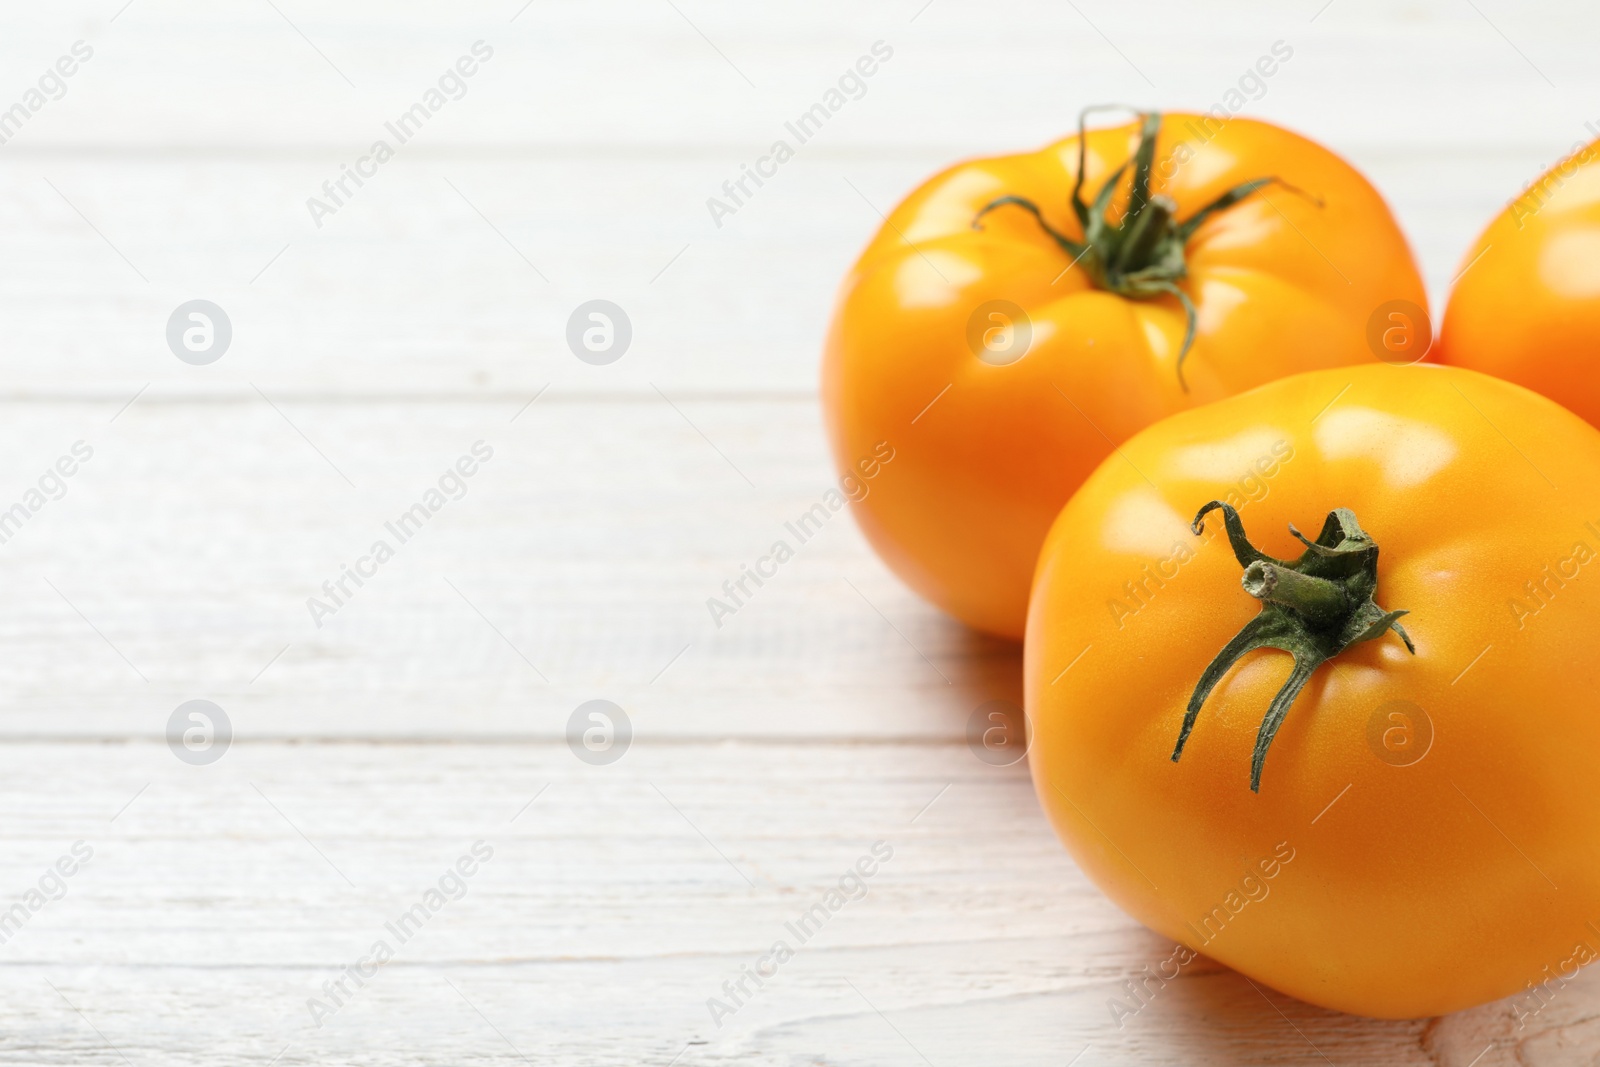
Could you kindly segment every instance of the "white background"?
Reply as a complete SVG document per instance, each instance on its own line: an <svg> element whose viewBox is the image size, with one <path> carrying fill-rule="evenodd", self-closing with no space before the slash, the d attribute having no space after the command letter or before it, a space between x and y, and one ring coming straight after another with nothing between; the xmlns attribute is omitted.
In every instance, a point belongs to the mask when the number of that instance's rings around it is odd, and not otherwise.
<svg viewBox="0 0 1600 1067"><path fill-rule="evenodd" d="M81 439L95 455L0 551L0 896L20 896L78 839L94 858L0 950L0 1063L365 1063L1158 1064L1587 1064L1600 1046L1593 979L1570 986L1523 1030L1504 1003L1436 1022L1381 1023L1320 1012L1201 963L1119 1030L1105 1007L1121 981L1171 952L1087 885L1040 818L1024 767L988 768L964 744L968 715L985 700L1019 700L1016 649L962 630L899 587L841 515L719 630L704 604L821 495L831 478L816 402L819 348L836 284L885 211L927 174L965 155L1026 149L1062 136L1090 102L1199 110L1218 102L1277 40L1294 50L1245 113L1281 122L1342 152L1385 193L1414 244L1438 311L1463 252L1493 213L1600 121L1599 12L1579 4L1302 2L1222 5L1004 2L741 4L706 0L427 4L113 1L7 6L0 20L0 109L81 39L95 55L0 151L0 510ZM705 1005L878 839L896 855L752 1003L718 1028ZM317 628L305 603L479 439L495 457L355 598ZM495 858L324 1027L306 1004L477 839ZM495 52L454 100L319 229L305 205L479 39ZM878 40L894 49L867 87L720 228L705 206ZM619 763L587 767L562 740L571 710L598 697L626 707L637 736ZM622 305L635 333L624 359L600 368L576 360L563 339L571 310L594 297ZM185 766L162 739L173 708L198 697L223 706L237 738L214 765ZM166 348L168 314L195 297L223 306L235 333L223 359L190 367Z"/></svg>

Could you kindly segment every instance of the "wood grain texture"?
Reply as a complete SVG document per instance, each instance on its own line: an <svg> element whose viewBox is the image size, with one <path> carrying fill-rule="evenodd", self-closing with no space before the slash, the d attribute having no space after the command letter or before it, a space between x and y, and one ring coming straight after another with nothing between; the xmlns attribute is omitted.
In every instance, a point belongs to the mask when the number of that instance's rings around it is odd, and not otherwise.
<svg viewBox="0 0 1600 1067"><path fill-rule="evenodd" d="M0 1053L15 1062L118 1062L108 1043L136 1062L261 1063L475 1061L613 1063L972 1062L1121 1064L1469 1064L1494 1043L1498 1062L1561 1064L1591 1039L1592 975L1564 989L1521 1031L1503 1004L1428 1023L1363 1020L1304 1006L1202 960L1118 1024L1109 1004L1128 999L1120 985L1172 951L1101 898L1050 840L1022 769L985 767L960 744L639 743L612 767L584 767L560 744L296 744L241 742L209 769L180 766L161 744L12 744L4 747L5 883L22 890L78 839L94 856L4 947L7 1017ZM404 943L387 929L477 840L493 850L464 888ZM894 850L865 886L804 944L789 929L878 840ZM798 950L735 1014L715 1025L706 1004L781 938ZM396 954L317 1027L307 1002L383 939Z"/></svg>
<svg viewBox="0 0 1600 1067"><path fill-rule="evenodd" d="M1243 3L1200 18L1181 4L1148 5L1141 20L1109 4L825 3L755 15L732 3L543 5L468 3L449 7L352 5L334 12L271 6L223 18L201 4L138 0L117 18L88 6L17 13L0 49L17 95L78 38L97 53L0 151L0 307L13 341L0 351L0 392L89 389L126 395L150 380L175 389L243 389L256 377L293 392L411 395L535 388L552 379L575 388L649 393L649 381L693 391L814 390L816 355L837 281L886 209L934 170L962 156L1040 145L1070 130L1081 105L1101 101L1202 109L1220 101L1276 39L1296 50L1246 110L1313 135L1360 165L1391 200L1415 242L1437 303L1486 218L1581 138L1600 80L1580 43L1600 32L1600 16L1584 5L1410 4L1403 9L1339 0L1325 8ZM493 40L497 55L333 217L316 227L305 205L477 39ZM716 225L705 205L880 38L896 56L736 214ZM618 301L637 323L635 354L607 369L577 364L561 341L569 312L595 295ZM208 369L171 360L161 332L173 306L198 294L219 302L236 321L236 351Z"/></svg>
<svg viewBox="0 0 1600 1067"><path fill-rule="evenodd" d="M784 528L822 500L830 482L814 401L566 400L554 389L536 401L355 404L136 402L110 423L118 404L17 403L0 423L0 497L18 500L45 468L80 439L96 448L59 500L48 503L0 548L11 614L0 626L17 651L3 666L8 695L0 730L13 736L159 737L172 706L196 696L220 701L245 733L274 737L559 737L578 702L605 696L632 710L640 733L668 737L952 738L983 700L1021 698L1016 647L973 634L922 605L873 559L846 513L837 511L805 544ZM479 441L494 451L465 488L404 545L387 527ZM705 603L782 537L796 553L734 616L715 621ZM397 551L333 616L314 619L306 603L381 538Z"/></svg>
<svg viewBox="0 0 1600 1067"><path fill-rule="evenodd" d="M1347 155L1385 192L1414 243L1437 304L1487 217L1586 133L1600 79L1591 59L1600 13L1577 3L1150 4L836 0L779 8L724 0L210 5L186 0L20 7L0 15L0 111L80 39L96 54L0 151L0 514L80 441L94 453L0 548L0 1062L26 1064L1042 1064L1564 1067L1600 1056L1600 981L1593 972L1529 1002L1404 1023L1357 1019L1295 1002L1202 959L1118 1023L1124 984L1172 951L1089 886L1043 823L1024 766L988 767L965 744L974 708L1021 698L1017 648L970 633L913 598L873 557L847 515L835 513L737 613L716 623L705 604L822 498L832 476L816 403L818 351L837 281L888 207L949 161L1054 140L1089 102L1205 109L1278 39L1295 53L1245 110L1299 129ZM479 39L496 51L455 99L320 228L305 203ZM895 55L770 182L719 227L705 205L878 39ZM321 1026L309 1006L480 840L494 855ZM235 327L226 357L202 368L174 360L163 335L174 306L198 296L221 303ZM625 359L596 368L566 349L567 316L596 296L624 306L636 333ZM586 766L563 741L574 707L601 697L627 709L635 740L617 764ZM162 739L173 708L195 698L224 707L236 740L212 766L181 764ZM894 855L804 945L787 930L880 840ZM385 529L481 441L494 455L402 545ZM319 627L306 602L385 536L397 551ZM721 1025L707 1004L781 939L799 950ZM14 931L3 918L80 840L93 856Z"/></svg>

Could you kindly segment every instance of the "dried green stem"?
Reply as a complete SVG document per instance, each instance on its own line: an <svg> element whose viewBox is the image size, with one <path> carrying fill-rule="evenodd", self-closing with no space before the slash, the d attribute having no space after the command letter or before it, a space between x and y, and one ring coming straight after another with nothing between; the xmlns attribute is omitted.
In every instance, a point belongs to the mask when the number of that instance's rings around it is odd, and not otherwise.
<svg viewBox="0 0 1600 1067"><path fill-rule="evenodd" d="M1350 609L1342 588L1338 583L1259 560L1247 566L1241 580L1243 588L1252 597L1294 609L1309 619L1324 623L1339 621Z"/></svg>
<svg viewBox="0 0 1600 1067"><path fill-rule="evenodd" d="M1203 672L1189 700L1172 759L1178 761L1207 697L1232 667L1247 653L1265 647L1288 652L1294 660L1292 672L1268 707L1259 730L1251 762L1251 790L1258 793L1266 754L1289 710L1318 667L1354 644L1375 639L1392 629L1413 654L1415 645L1397 620L1408 612L1383 610L1376 602L1378 546L1346 508L1329 512L1321 532L1313 542L1291 526L1290 530L1307 548L1296 561L1271 559L1250 543L1235 508L1215 500L1201 508L1191 527L1197 536L1203 532L1205 515L1221 509L1231 547L1244 570L1241 581L1245 591L1262 602L1261 611L1224 646Z"/></svg>
<svg viewBox="0 0 1600 1067"><path fill-rule="evenodd" d="M1211 216L1234 205L1267 184L1282 181L1274 177L1256 178L1227 190L1183 221L1177 218L1177 204L1167 196L1151 193L1151 178L1161 119L1160 112L1141 112L1139 140L1132 158L1117 168L1094 195L1092 206L1082 199L1086 162L1086 118L1093 112L1119 108L1112 104L1087 108L1080 114L1078 168L1069 203L1083 235L1080 241L1048 225L1038 205L1023 196L1007 195L994 199L978 211L971 224L976 230L987 213L1009 205L1028 211L1069 258L1082 266L1094 286L1131 299L1146 300L1170 296L1177 300L1185 313L1186 328L1176 367L1179 384L1187 391L1183 367L1196 333L1197 312L1191 297L1177 284L1186 277L1185 245L1200 225ZM1128 207L1114 223L1110 216L1111 202L1124 174L1130 172Z"/></svg>

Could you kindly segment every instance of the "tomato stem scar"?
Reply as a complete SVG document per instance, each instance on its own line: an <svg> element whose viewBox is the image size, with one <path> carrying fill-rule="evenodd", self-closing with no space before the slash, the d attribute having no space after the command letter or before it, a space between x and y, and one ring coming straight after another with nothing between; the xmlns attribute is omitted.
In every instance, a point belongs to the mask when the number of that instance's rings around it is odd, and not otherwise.
<svg viewBox="0 0 1600 1067"><path fill-rule="evenodd" d="M1178 762L1205 700L1231 667L1249 651L1272 647L1290 653L1295 663L1289 677L1269 705L1258 732L1251 764L1251 790L1258 793L1266 754L1293 702L1318 668L1353 644L1375 639L1393 629L1413 655L1414 643L1398 621L1407 611L1386 611L1376 603L1378 545L1360 526L1352 511L1340 507L1329 513L1316 541L1309 540L1292 525L1288 528L1307 548L1296 561L1272 559L1251 545L1235 508L1215 499L1200 509L1190 527L1197 536L1203 532L1205 515L1220 508L1234 556L1245 569L1240 581L1246 593L1261 601L1261 611L1230 640L1204 670L1190 698L1172 759Z"/></svg>
<svg viewBox="0 0 1600 1067"><path fill-rule="evenodd" d="M1120 105L1099 105L1083 109L1079 118L1078 168L1069 202L1084 237L1080 242L1049 225L1037 204L1022 196L1004 195L988 203L973 217L972 228L980 230L982 217L1003 206L1016 206L1032 214L1041 229L1075 262L1081 262L1095 286L1130 299L1143 300L1173 296L1185 310L1185 334L1175 367L1180 386L1188 392L1183 365L1196 336L1197 311L1191 298L1177 283L1187 276L1184 245L1207 218L1238 203L1262 187L1275 182L1297 192L1301 191L1276 177L1255 178L1227 190L1184 220L1177 219L1178 205L1168 196L1151 193L1151 174L1161 122L1160 112L1141 112L1139 139L1132 158L1120 164L1095 194L1091 207L1082 198L1086 160L1086 117L1094 111L1119 109ZM1111 202L1119 182L1132 163L1128 206L1114 222L1111 217Z"/></svg>

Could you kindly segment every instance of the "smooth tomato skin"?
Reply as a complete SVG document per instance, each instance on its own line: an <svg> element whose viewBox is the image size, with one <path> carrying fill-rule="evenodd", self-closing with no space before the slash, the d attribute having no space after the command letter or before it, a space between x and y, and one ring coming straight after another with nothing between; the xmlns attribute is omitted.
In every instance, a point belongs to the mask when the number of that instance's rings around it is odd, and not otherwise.
<svg viewBox="0 0 1600 1067"><path fill-rule="evenodd" d="M1095 288L1027 214L1014 208L997 209L972 229L978 209L1005 193L1032 198L1057 230L1082 237L1067 201L1077 168L1076 136L1032 153L962 162L929 180L895 209L844 282L826 344L823 375L824 403L835 462L846 471L883 440L897 450L894 467L854 509L866 536L889 566L921 595L976 628L1020 640L1037 550L1062 504L1114 446L1156 420L1298 371L1374 361L1365 337L1368 320L1379 305L1396 298L1424 304L1423 287L1407 244L1381 197L1354 169L1326 149L1281 128L1244 118L1230 120L1202 144L1203 118L1174 113L1163 119L1153 189L1176 200L1181 219L1241 182L1273 174L1305 192L1274 185L1211 217L1189 240L1185 289L1198 307L1197 337L1184 365L1190 391L1184 393L1175 370L1186 320L1175 298L1135 302ZM992 299L1020 305L1032 324L1032 346L1020 360L1001 366L980 360L966 338L973 312ZM1138 127L1132 125L1088 133L1087 197L1131 154Z"/></svg>
<svg viewBox="0 0 1600 1067"><path fill-rule="evenodd" d="M1598 140L1552 168L1492 221L1467 254L1447 304L1436 355L1438 361L1482 371L1536 390L1600 427L1600 144Z"/></svg>
<svg viewBox="0 0 1600 1067"><path fill-rule="evenodd" d="M1281 991L1328 1008L1395 1019L1445 1013L1522 991L1592 958L1599 947L1600 855L1600 652L1600 433L1542 396L1471 371L1426 365L1376 366L1302 374L1166 421L1136 436L1097 470L1059 516L1041 553L1025 645L1025 690L1033 737L1029 758L1041 805L1080 866L1118 905L1149 927ZM1233 501L1254 544L1279 559L1301 554L1288 523L1314 537L1328 511L1348 506L1379 546L1378 604L1404 610L1415 656L1393 635L1353 646L1318 670L1291 709L1268 753L1259 795L1249 791L1250 758L1261 719L1292 663L1287 653L1259 649L1238 662L1207 700L1179 763L1170 760L1188 697L1206 664L1257 611L1215 511L1199 537L1186 524L1211 499ZM1396 700L1420 707L1432 725L1431 749L1409 766L1379 758L1379 750L1404 753L1405 733L1373 747L1368 724L1405 728L1379 710ZM1257 866L1283 849L1293 856L1268 879ZM1193 556L1145 577L1181 543ZM1130 586L1143 581L1142 607L1128 614ZM1542 607L1537 605L1524 582L1543 585Z"/></svg>

